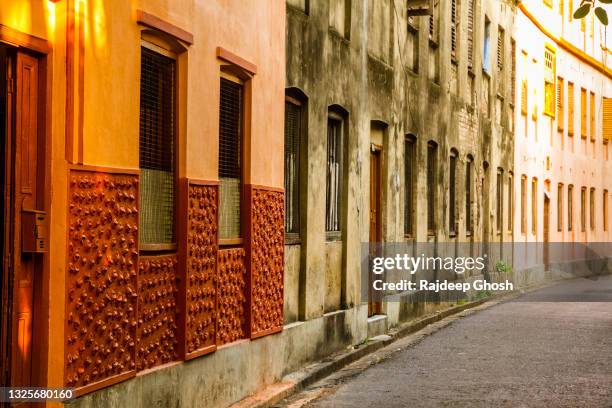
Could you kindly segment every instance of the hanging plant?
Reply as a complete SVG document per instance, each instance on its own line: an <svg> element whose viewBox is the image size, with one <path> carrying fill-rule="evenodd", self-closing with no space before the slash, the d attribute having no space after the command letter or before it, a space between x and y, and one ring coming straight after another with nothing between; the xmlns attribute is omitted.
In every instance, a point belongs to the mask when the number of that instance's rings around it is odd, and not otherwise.
<svg viewBox="0 0 612 408"><path fill-rule="evenodd" d="M575 11L573 15L574 19L581 19L586 17L592 9L598 19L604 26L608 26L608 18L607 11L600 5L596 5L596 3L611 4L612 0L582 0L581 4Z"/></svg>

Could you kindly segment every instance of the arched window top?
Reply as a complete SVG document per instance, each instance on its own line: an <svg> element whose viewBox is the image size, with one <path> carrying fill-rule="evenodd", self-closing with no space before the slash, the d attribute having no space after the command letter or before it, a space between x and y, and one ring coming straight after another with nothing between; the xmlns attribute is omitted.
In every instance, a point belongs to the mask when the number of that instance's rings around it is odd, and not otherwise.
<svg viewBox="0 0 612 408"><path fill-rule="evenodd" d="M301 103L306 103L309 99L306 93L301 89L297 87L288 87L285 91L285 95L288 97L293 99Z"/></svg>
<svg viewBox="0 0 612 408"><path fill-rule="evenodd" d="M474 158L472 154L470 153L468 153L466 157L467 161L469 162L473 162L474 160Z"/></svg>
<svg viewBox="0 0 612 408"><path fill-rule="evenodd" d="M340 105L336 104L333 104L328 107L328 111L344 118L348 117L349 113L345 108Z"/></svg>
<svg viewBox="0 0 612 408"><path fill-rule="evenodd" d="M454 148L451 148L450 152L450 156L455 158L458 157L459 154L457 149L453 147Z"/></svg>
<svg viewBox="0 0 612 408"><path fill-rule="evenodd" d="M438 144L433 140L429 140L427 143L428 148L437 148Z"/></svg>

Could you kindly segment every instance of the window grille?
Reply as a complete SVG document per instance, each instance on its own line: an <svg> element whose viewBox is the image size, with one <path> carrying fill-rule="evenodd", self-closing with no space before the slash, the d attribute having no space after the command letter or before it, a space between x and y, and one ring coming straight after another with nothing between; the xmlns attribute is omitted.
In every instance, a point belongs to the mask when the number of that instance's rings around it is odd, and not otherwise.
<svg viewBox="0 0 612 408"><path fill-rule="evenodd" d="M436 226L435 221L435 195L436 173L436 161L437 145L432 142L428 143L427 156L427 201L428 199L427 208L428 208L427 217L428 235L434 235Z"/></svg>
<svg viewBox="0 0 612 408"><path fill-rule="evenodd" d="M174 218L175 206L175 84L176 61L142 46L141 52L140 114L139 137L139 159L141 172L140 179L140 242L144 245L175 244Z"/></svg>
<svg viewBox="0 0 612 408"><path fill-rule="evenodd" d="M340 232L341 228L343 164L343 156L342 158L343 149L342 120L328 117L327 138L327 155L326 198L326 232Z"/></svg>
<svg viewBox="0 0 612 408"><path fill-rule="evenodd" d="M301 106L286 100L285 105L285 232L299 234L300 217L299 210L299 195L300 149L301 127Z"/></svg>
<svg viewBox="0 0 612 408"><path fill-rule="evenodd" d="M465 201L466 209L465 207L466 233L467 235L471 235L472 231L472 182L472 175L473 159L469 156L466 163L465 186Z"/></svg>
<svg viewBox="0 0 612 408"><path fill-rule="evenodd" d="M456 218L456 169L457 155L456 151L451 151L449 166L449 229L450 235L456 235L457 231Z"/></svg>
<svg viewBox="0 0 612 408"><path fill-rule="evenodd" d="M568 212L567 216L568 220L568 231L572 231L573 229L573 185L568 185L568 193L567 191L568 199L568 205L567 203L568 208Z"/></svg>
<svg viewBox="0 0 612 408"><path fill-rule="evenodd" d="M220 79L220 107L219 130L219 168L220 190L219 198L220 202L219 239L235 239L241 237L242 174L243 104L244 92L243 85L225 78Z"/></svg>
<svg viewBox="0 0 612 408"><path fill-rule="evenodd" d="M405 186L404 209L404 235L410 235L414 234L414 227L413 223L414 215L414 190L415 168L415 164L416 140L412 137L407 137L405 141L405 161L404 165L405 173Z"/></svg>

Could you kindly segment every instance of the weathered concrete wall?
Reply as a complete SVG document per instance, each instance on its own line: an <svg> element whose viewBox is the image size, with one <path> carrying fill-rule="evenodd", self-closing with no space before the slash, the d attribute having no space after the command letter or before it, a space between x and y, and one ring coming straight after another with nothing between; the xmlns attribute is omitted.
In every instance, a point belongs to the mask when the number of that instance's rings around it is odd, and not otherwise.
<svg viewBox="0 0 612 408"><path fill-rule="evenodd" d="M369 241L370 169L370 143L383 144L383 175L382 212L383 240L396 242L426 241L491 242L507 242L512 240L512 229L508 219L508 175L513 169L512 105L509 84L511 80L511 35L514 25L515 7L504 1L485 1L476 3L474 26L474 68L468 73L467 52L467 1L459 6L456 58L451 59L450 1L441 1L436 29L438 41L434 44L428 37L429 17L412 17L409 30L404 1L312 1L308 9L287 4L287 88L299 88L308 98L308 128L303 134L307 154L306 175L307 193L301 196L301 208L307 213L302 229L300 270L288 274L302 276L299 291L304 301L302 319L310 319L334 308L346 308L366 300L360 298L360 243ZM346 222L342 225L342 260L330 248L341 243L326 243L325 225L325 185L327 108L336 103L348 112L347 199L343 204ZM416 135L415 235L404 237L404 139L407 134ZM430 139L438 144L435 214L436 230L432 237L427 230L426 166L427 143ZM449 235L449 154L454 147L458 152L456 181L457 235ZM465 165L468 154L473 157L472 204L474 231L470 237L465 232ZM504 170L503 189L504 226L500 232L496 232L496 176L498 167ZM485 17L490 21L490 42L491 68L489 74L482 71L483 36ZM339 33L335 22L342 5L350 6L350 33ZM501 72L495 63L498 25L504 28L504 64ZM389 305L389 317L396 324L399 314ZM372 132L373 124L383 131Z"/></svg>

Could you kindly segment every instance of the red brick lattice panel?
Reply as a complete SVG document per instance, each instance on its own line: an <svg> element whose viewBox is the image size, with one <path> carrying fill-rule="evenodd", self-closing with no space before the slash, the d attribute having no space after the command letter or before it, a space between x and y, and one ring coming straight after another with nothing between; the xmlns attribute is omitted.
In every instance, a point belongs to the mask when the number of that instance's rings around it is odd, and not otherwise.
<svg viewBox="0 0 612 408"><path fill-rule="evenodd" d="M138 292L138 321L137 344L137 369L141 370L150 368L173 361L178 360L179 356L178 351L177 321L179 313L177 302L179 280L178 275L178 256L173 254L161 256L141 257L139 261Z"/></svg>
<svg viewBox="0 0 612 408"><path fill-rule="evenodd" d="M78 388L85 392L123 379L134 374L136 366L136 351L135 347L136 327L138 240L138 176L134 174L123 174L82 169L72 169L69 175L66 309L65 352L65 378L67 386Z"/></svg>
<svg viewBox="0 0 612 408"><path fill-rule="evenodd" d="M213 185L200 185L190 184L188 188L187 207L187 237L186 264L186 324L185 337L187 359L212 351L216 348L216 336L215 332L216 314L216 286L215 282L217 263L217 228L218 200L217 187ZM234 298L238 295L227 292L227 299ZM228 291L233 290L231 284L227 283L225 287ZM244 281L244 277L235 276L238 282ZM228 326L224 326L228 328L226 335L232 331ZM226 268L234 271L226 262ZM239 307L235 310L240 315Z"/></svg>
<svg viewBox="0 0 612 408"><path fill-rule="evenodd" d="M226 344L246 337L247 309L247 302L246 291L247 291L245 250L241 248L219 250L218 284L217 313L217 345Z"/></svg>
<svg viewBox="0 0 612 408"><path fill-rule="evenodd" d="M252 283L251 304L251 338L259 337L282 330L283 323L284 251L284 192L253 188L251 195L252 204L251 227L252 232L251 241L251 277Z"/></svg>

